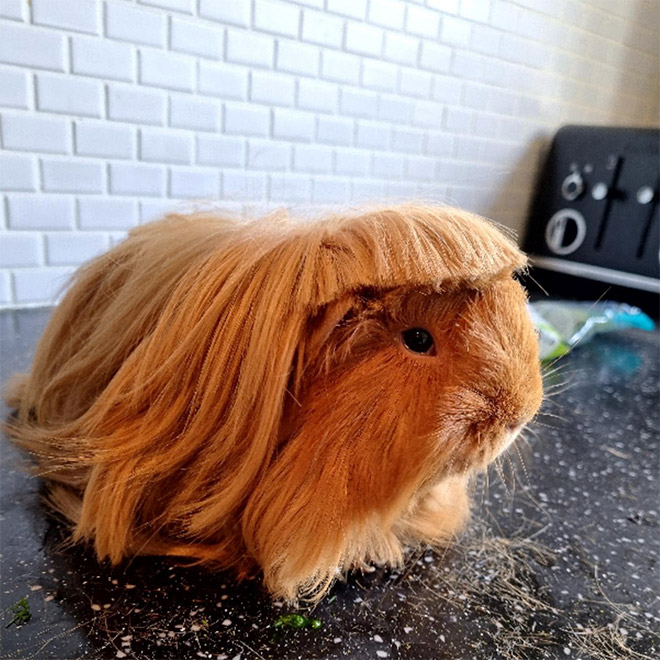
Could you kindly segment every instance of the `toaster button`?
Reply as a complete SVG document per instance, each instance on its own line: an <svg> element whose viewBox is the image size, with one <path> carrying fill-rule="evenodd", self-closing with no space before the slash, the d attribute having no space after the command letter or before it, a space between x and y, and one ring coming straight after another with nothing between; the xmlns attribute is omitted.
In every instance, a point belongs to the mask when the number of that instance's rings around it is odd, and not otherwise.
<svg viewBox="0 0 660 660"><path fill-rule="evenodd" d="M584 189L584 182L579 172L573 172L566 177L563 182L561 188L562 196L567 200L572 201L578 198L582 193Z"/></svg>
<svg viewBox="0 0 660 660"><path fill-rule="evenodd" d="M643 205L648 204L652 202L655 196L653 189L649 186L643 186L638 189L636 194L636 198L639 203Z"/></svg>
<svg viewBox="0 0 660 660"><path fill-rule="evenodd" d="M604 199L608 196L609 190L607 185L602 182L598 182L592 187L591 194L594 200L598 200L599 201Z"/></svg>

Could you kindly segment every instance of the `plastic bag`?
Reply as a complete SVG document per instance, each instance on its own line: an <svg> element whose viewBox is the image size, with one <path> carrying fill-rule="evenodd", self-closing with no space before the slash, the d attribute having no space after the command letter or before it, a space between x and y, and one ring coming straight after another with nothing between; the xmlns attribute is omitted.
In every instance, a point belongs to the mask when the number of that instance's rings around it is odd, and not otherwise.
<svg viewBox="0 0 660 660"><path fill-rule="evenodd" d="M596 334L624 328L637 328L648 331L655 330L655 322L640 309L626 304L606 301L600 302L541 301L528 304L530 314L539 334L540 360L551 360L567 353L579 343L584 343Z"/></svg>

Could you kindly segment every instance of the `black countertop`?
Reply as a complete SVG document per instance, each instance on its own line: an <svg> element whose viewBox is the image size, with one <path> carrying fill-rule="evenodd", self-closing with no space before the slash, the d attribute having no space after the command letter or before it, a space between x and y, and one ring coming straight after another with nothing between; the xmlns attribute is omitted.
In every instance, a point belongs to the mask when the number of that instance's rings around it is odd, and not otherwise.
<svg viewBox="0 0 660 660"><path fill-rule="evenodd" d="M548 396L543 413L523 440L475 486L474 523L456 546L444 553L423 552L410 557L404 570L352 574L312 611L299 611L322 621L320 629L275 627L277 617L296 611L278 602L272 603L256 581L237 585L230 576L175 565L171 559L138 558L114 570L98 564L88 550L63 546L62 526L49 518L39 502L40 483L24 470L24 459L3 437L1 482L1 658L211 658L215 659L344 658L465 659L474 658L656 658L660 649L658 594L659 506L659 334L627 331L599 337L563 359L545 379ZM14 371L26 369L35 343L49 315L48 309L0 312L2 383ZM14 621L16 605L25 597L32 618L22 625Z"/></svg>

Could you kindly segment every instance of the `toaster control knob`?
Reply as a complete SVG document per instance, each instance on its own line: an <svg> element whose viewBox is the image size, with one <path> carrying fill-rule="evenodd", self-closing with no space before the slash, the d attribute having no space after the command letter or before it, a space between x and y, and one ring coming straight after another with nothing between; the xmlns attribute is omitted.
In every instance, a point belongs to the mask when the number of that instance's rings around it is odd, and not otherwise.
<svg viewBox="0 0 660 660"><path fill-rule="evenodd" d="M546 244L551 251L558 255L567 255L573 253L581 246L585 239L587 227L583 215L574 209L567 208L558 211L551 217L546 226L545 235Z"/></svg>
<svg viewBox="0 0 660 660"><path fill-rule="evenodd" d="M575 171L568 175L564 180L561 187L562 196L567 200L572 201L578 198L582 193L584 189L584 182L579 172Z"/></svg>
<svg viewBox="0 0 660 660"><path fill-rule="evenodd" d="M597 182L593 187L591 192L593 199L600 201L606 198L608 194L609 190L606 184L602 182Z"/></svg>
<svg viewBox="0 0 660 660"><path fill-rule="evenodd" d="M636 198L639 203L643 205L648 204L654 200L655 194L653 190L650 186L643 186L638 189L636 194Z"/></svg>

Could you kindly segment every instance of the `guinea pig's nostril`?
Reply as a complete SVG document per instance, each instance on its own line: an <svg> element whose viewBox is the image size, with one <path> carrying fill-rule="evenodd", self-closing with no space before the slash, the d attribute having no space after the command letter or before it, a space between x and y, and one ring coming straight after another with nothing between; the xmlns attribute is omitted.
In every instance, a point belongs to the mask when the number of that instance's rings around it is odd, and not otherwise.
<svg viewBox="0 0 660 660"><path fill-rule="evenodd" d="M518 431L519 430L524 426L525 422L526 421L522 419L518 419L513 422L507 423L506 426L506 430L512 432Z"/></svg>

